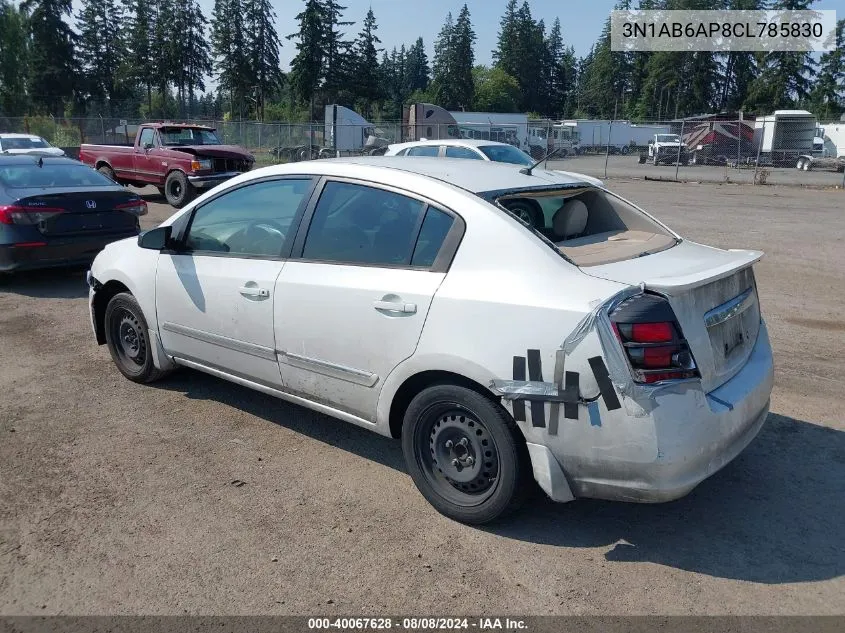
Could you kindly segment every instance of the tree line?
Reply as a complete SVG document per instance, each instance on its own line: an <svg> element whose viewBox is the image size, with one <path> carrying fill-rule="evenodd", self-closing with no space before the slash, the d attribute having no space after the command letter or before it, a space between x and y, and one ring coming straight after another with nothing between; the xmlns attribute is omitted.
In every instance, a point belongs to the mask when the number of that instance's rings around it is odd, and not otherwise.
<svg viewBox="0 0 845 633"><path fill-rule="evenodd" d="M75 14L70 0L0 0L0 115L51 114L55 116L188 117L302 121L320 118L323 105L340 102L375 120L399 119L405 103L433 102L448 109L530 113L536 117L662 119L711 112L740 110L760 114L783 108L804 107L826 120L845 112L845 19L837 23L837 49L819 56L796 52L612 52L609 17L595 45L581 58L565 40L559 18L548 25L533 16L528 0L506 0L491 65L476 64L476 36L468 6L447 15L433 42L434 56L429 62L423 37L387 51L381 45L376 17L371 7L358 29L344 17L347 8L334 0L296 0L298 32L280 36L271 0L215 0L211 16L205 16L196 0L84 0ZM621 0L616 9L809 9L817 0L638 0ZM292 45L295 53L287 74L280 67L280 48Z"/></svg>

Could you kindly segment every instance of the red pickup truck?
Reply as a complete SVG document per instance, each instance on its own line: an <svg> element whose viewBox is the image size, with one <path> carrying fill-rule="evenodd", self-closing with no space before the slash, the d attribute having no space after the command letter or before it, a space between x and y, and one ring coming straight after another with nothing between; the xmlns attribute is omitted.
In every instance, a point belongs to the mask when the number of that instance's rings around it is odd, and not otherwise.
<svg viewBox="0 0 845 633"><path fill-rule="evenodd" d="M173 207L180 208L192 200L199 190L211 188L225 180L252 169L255 157L240 146L222 145L213 128L197 125L164 122L139 125L134 145L107 145L81 144L78 158L120 184L142 187L149 184L155 186Z"/></svg>

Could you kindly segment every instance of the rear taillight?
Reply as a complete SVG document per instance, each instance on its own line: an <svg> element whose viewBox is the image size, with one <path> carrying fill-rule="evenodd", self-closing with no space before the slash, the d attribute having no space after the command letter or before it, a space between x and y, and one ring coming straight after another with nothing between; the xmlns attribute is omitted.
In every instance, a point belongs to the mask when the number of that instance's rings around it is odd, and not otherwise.
<svg viewBox="0 0 845 633"><path fill-rule="evenodd" d="M14 224L21 225L36 225L57 215L64 212L65 209L37 206L0 205L0 223L10 225Z"/></svg>
<svg viewBox="0 0 845 633"><path fill-rule="evenodd" d="M618 307L610 316L613 327L625 351L635 382L649 384L669 380L689 378L700 376L687 342L683 337L679 324L667 300L656 295L643 294L631 299Z"/></svg>
<svg viewBox="0 0 845 633"><path fill-rule="evenodd" d="M146 203L143 199L139 199L125 203L119 204L114 207L114 209L130 213L137 216L141 216L147 214L148 208Z"/></svg>

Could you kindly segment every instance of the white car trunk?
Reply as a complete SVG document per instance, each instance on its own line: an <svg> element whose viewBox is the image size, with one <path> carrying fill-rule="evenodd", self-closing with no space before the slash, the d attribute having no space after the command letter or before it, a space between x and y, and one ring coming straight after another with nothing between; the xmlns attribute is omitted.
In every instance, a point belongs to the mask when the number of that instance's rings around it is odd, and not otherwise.
<svg viewBox="0 0 845 633"><path fill-rule="evenodd" d="M580 268L583 272L596 277L633 285L645 284L646 289L665 296L670 302L697 364L705 391L712 391L735 375L745 364L756 341L760 325L760 312L752 265L764 255L758 251L717 249L685 241L669 249L643 257L601 265Z"/></svg>

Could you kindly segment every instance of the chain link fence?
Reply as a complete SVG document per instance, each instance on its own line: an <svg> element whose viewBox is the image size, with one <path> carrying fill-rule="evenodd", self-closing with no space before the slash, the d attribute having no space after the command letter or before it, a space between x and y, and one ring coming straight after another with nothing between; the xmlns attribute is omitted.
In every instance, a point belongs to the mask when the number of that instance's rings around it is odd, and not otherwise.
<svg viewBox="0 0 845 633"><path fill-rule="evenodd" d="M750 118L702 117L668 121L632 122L625 120L527 120L523 117L494 123L434 123L409 128L400 121L387 121L364 125L325 125L321 122L305 123L193 120L189 123L213 127L222 143L244 147L255 155L257 165L352 155L383 154L389 144L422 139L475 139L508 143L525 151L537 161L549 155L547 167L577 172L601 178L640 178L662 180L827 186L845 186L845 122L817 122L814 117L795 114ZM45 117L0 118L0 132L35 133L74 156L81 143L108 144L132 144L141 121L102 118L63 118Z"/></svg>

